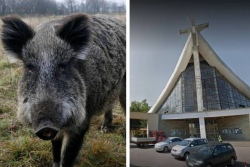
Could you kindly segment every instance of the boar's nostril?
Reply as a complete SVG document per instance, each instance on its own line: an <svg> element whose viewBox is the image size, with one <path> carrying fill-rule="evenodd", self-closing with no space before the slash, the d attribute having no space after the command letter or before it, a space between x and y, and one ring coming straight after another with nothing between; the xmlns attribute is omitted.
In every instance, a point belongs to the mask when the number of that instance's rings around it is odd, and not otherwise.
<svg viewBox="0 0 250 167"><path fill-rule="evenodd" d="M54 139L58 132L58 130L53 128L47 127L41 129L40 130L35 132L36 135L40 138L44 140L50 140Z"/></svg>
<svg viewBox="0 0 250 167"><path fill-rule="evenodd" d="M51 121L47 119L43 119L45 120L41 120L38 128L35 130L35 134L40 138L44 140L52 140L57 134L59 130L57 127L55 127Z"/></svg>
<svg viewBox="0 0 250 167"><path fill-rule="evenodd" d="M28 98L25 98L23 102L24 103L26 103L28 100Z"/></svg>

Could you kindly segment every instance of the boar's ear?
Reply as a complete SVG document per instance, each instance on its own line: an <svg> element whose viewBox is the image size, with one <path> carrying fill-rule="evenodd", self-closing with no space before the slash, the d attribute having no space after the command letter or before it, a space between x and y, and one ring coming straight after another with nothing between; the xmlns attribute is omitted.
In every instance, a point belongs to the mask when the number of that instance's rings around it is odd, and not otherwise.
<svg viewBox="0 0 250 167"><path fill-rule="evenodd" d="M57 34L60 38L64 40L73 48L75 52L80 53L84 51L89 41L90 37L90 22L88 16L83 14L79 14L77 15L72 16L61 26L60 26L57 32Z"/></svg>
<svg viewBox="0 0 250 167"><path fill-rule="evenodd" d="M22 59L22 49L23 47L27 42L28 41L33 38L34 34L35 34L31 27L29 26L20 19L14 16L7 16L2 18L3 24L4 22L1 36L4 49L11 54L9 56L19 59Z"/></svg>

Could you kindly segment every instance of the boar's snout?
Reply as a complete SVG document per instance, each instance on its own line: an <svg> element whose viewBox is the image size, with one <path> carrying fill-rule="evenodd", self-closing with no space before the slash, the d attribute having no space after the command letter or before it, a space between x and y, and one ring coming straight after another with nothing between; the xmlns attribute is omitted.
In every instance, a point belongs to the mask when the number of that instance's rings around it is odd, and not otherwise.
<svg viewBox="0 0 250 167"><path fill-rule="evenodd" d="M50 140L54 139L57 134L59 130L59 128L55 127L52 122L48 119L43 119L45 120L41 120L39 125L37 129L35 130L35 134L40 138L44 140Z"/></svg>

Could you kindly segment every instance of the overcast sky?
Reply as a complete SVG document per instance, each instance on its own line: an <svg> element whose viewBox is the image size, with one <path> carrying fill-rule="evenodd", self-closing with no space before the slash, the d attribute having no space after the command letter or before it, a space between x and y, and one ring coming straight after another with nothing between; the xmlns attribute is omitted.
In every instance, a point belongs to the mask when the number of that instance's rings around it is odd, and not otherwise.
<svg viewBox="0 0 250 167"><path fill-rule="evenodd" d="M179 35L179 30L190 27L190 22L188 16L194 17L196 24L200 24L209 22L209 27L200 32L206 40L218 55L246 84L250 85L250 3L245 0L229 0L225 1L221 0L212 1L198 0L171 0L131 0L130 3L130 101L141 101L146 98L150 105L152 106L164 88L172 73L176 65L188 37L188 34Z"/></svg>

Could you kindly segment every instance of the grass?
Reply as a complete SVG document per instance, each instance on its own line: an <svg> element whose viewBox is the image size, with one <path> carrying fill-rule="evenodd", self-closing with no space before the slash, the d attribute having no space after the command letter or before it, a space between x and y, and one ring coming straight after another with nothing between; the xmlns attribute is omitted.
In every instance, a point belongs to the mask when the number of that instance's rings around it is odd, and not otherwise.
<svg viewBox="0 0 250 167"><path fill-rule="evenodd" d="M52 156L51 143L47 141L42 141L35 136L33 130L22 126L16 119L17 97L17 84L22 68L20 64L10 64L4 53L0 42L0 167L37 167L52 166ZM125 117L118 104L114 110L114 115L113 124L114 128L113 132L103 133L99 130L104 116L95 117L91 122L91 128L85 137L85 141L77 160L76 167L94 167L99 166L114 167L126 166L126 143L125 136L126 130L125 121ZM50 17L30 18L32 17L23 19L29 24L35 26L37 24L55 17Z"/></svg>

